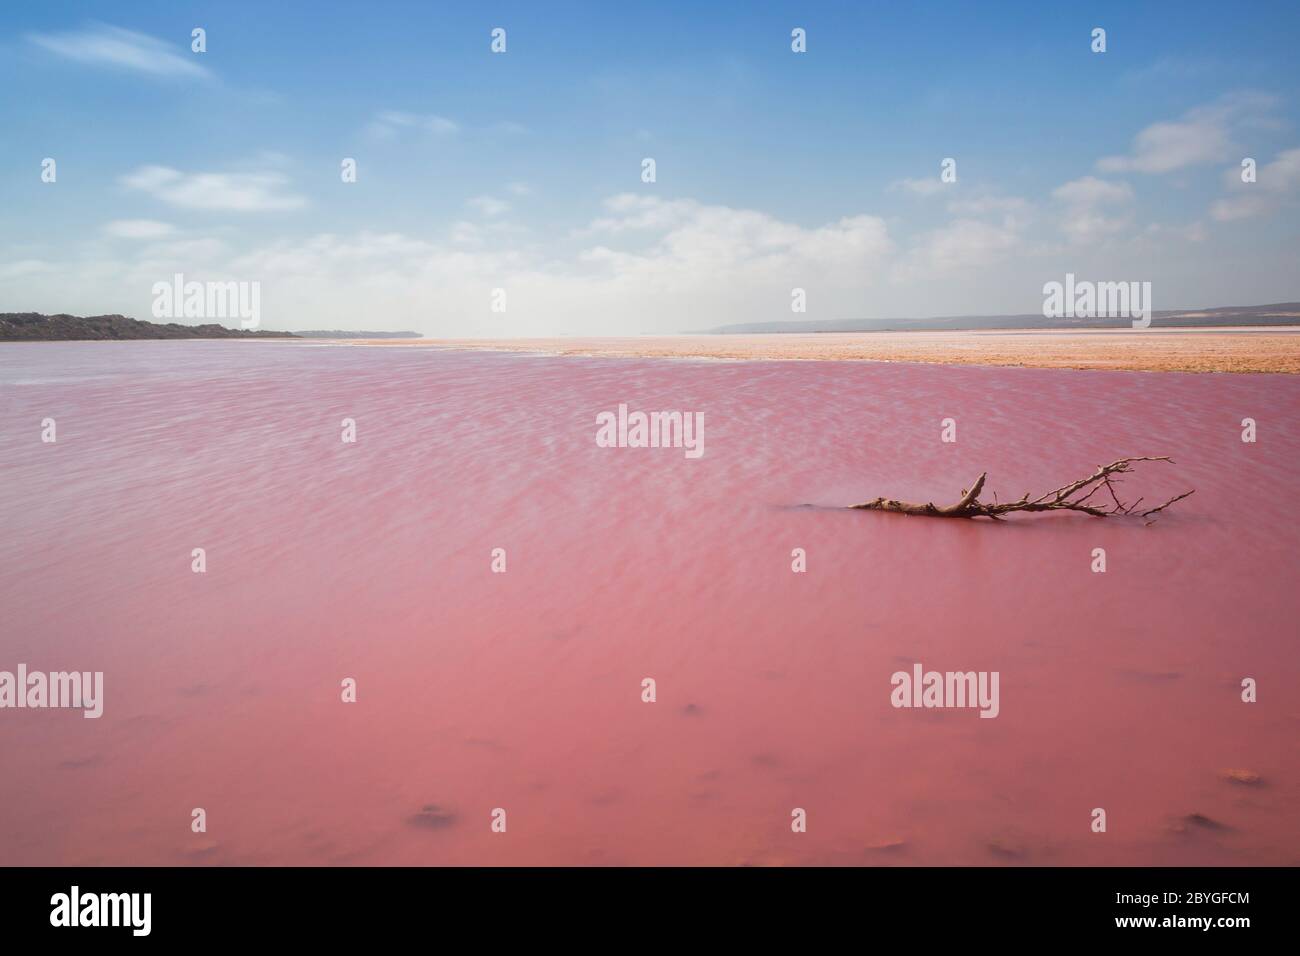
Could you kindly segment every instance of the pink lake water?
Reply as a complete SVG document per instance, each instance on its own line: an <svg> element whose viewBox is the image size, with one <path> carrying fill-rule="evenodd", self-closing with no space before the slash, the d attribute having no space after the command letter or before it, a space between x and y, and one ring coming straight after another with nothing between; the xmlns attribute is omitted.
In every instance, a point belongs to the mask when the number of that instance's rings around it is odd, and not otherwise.
<svg viewBox="0 0 1300 956"><path fill-rule="evenodd" d="M104 717L90 721L74 710L0 710L0 864L1300 864L1300 789L1296 557L1300 536L1300 378L876 364L595 359L260 342L133 342L0 345L0 669L104 671ZM1178 463L1143 465L1123 487L1151 501L1196 488L1153 525L1072 515L1028 516L997 525L818 508L884 495L949 502L982 470L1002 498L1054 488L1120 456L1170 454ZM1001 713L892 708L890 675L917 660L928 669L999 671ZM704 412L705 453L595 446L595 415L618 407ZM957 419L958 442L940 442L940 420ZM1258 421L1258 443L1240 441L1242 418ZM1240 701L1242 678L1258 681L1258 703ZM507 573L491 573L491 550L506 548ZM791 573L791 549L806 549L807 573ZM343 417L357 421L356 444L339 440ZM357 680L357 703L342 703L340 681ZM807 833L791 832L791 809L807 811ZM194 547L206 548L207 573L190 571ZM190 832L194 807L207 811L207 833ZM45 417L57 421L57 443L40 442ZM1107 550L1107 573L1092 573L1092 550ZM1232 782L1228 768L1258 773L1257 784ZM493 809L507 810L507 832L491 832ZM1096 807L1107 810L1107 833L1090 831ZM657 701L641 701L645 677L656 680Z"/></svg>

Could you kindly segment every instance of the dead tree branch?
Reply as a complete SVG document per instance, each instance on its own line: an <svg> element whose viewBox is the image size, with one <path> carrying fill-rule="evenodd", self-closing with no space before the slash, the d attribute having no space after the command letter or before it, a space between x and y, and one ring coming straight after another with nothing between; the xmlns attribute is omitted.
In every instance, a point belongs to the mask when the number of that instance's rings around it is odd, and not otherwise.
<svg viewBox="0 0 1300 956"><path fill-rule="evenodd" d="M1174 497L1154 508L1137 510L1144 498L1127 505L1120 497L1116 487L1121 482L1116 476L1130 473L1133 463L1147 461L1173 462L1168 456L1122 458L1108 465L1099 465L1093 474L1032 499L1027 491L1020 499L998 503L996 493L993 503L983 503L978 500L986 480L986 473L980 474L969 491L963 489L960 499L953 504L940 507L931 502L915 503L881 497L848 507L855 509L883 511L913 515L962 518L986 517L1000 521L1003 515L1014 512L1077 511L1097 517L1123 516L1148 517L1191 495L1194 489ZM1095 501L1090 501L1094 494L1104 489L1112 502L1106 505L1103 494Z"/></svg>

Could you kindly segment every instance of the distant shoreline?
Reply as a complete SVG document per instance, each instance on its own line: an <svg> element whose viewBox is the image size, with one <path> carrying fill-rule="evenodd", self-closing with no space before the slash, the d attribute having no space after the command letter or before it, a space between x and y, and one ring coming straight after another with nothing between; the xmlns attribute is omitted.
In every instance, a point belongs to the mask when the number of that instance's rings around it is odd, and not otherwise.
<svg viewBox="0 0 1300 956"><path fill-rule="evenodd" d="M39 313L0 313L0 341L63 341L207 339L286 338L296 337L291 333L260 330L231 329L217 324L185 325L178 323L161 324L134 319L118 314L110 314L84 317L65 314L46 315Z"/></svg>
<svg viewBox="0 0 1300 956"><path fill-rule="evenodd" d="M83 317L66 314L16 313L0 313L0 342L65 341L117 341L221 339L353 339L420 338L419 333L408 331L305 330L297 332L234 328L212 323L189 325L178 323L156 323L116 314L109 314Z"/></svg>
<svg viewBox="0 0 1300 956"><path fill-rule="evenodd" d="M918 318L815 320L800 320L731 324L704 330L699 334L811 334L863 332L962 331L982 331L1024 329L1075 331L1131 328L1131 319L1122 317L1047 318L1040 314L997 314ZM1300 325L1300 302L1283 302L1258 305L1156 311L1151 314L1152 326L1192 328L1278 326Z"/></svg>
<svg viewBox="0 0 1300 956"><path fill-rule="evenodd" d="M30 312L21 334L12 334L14 314L0 314L0 342L192 340L251 340L400 348L430 348L598 358L658 358L737 361L857 361L1104 370L1300 374L1300 324L1159 326L1069 329L1035 327L905 331L713 333L609 337L571 337L472 339L409 338L415 333L334 331L299 333L233 330L218 326L162 326L116 316L86 318L88 324L101 319L125 320L98 334L81 334L76 324L61 328L62 336L35 334L44 330L31 327Z"/></svg>

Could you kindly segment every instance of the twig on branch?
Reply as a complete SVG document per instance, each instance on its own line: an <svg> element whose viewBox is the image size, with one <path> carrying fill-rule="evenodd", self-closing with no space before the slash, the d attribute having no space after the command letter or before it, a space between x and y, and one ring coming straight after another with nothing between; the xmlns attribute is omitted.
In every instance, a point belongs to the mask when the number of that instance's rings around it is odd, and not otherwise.
<svg viewBox="0 0 1300 956"><path fill-rule="evenodd" d="M1172 498L1157 507L1139 511L1138 507L1144 499L1140 498L1132 504L1125 504L1115 488L1120 482L1116 476L1129 473L1134 462L1161 461L1173 463L1169 456L1123 458L1104 466L1099 465L1093 474L1030 500L1028 491L1018 500L998 503L996 493L993 503L981 503L978 499L986 481L986 473L980 474L969 491L964 489L957 503L940 507L931 502L920 504L881 497L848 507L855 509L882 511L914 515L961 518L987 517L996 520L1010 512L1076 511L1099 517L1122 516L1148 517L1191 495L1194 489ZM1113 504L1107 505L1102 501L1090 503L1089 499L1103 487L1110 497Z"/></svg>

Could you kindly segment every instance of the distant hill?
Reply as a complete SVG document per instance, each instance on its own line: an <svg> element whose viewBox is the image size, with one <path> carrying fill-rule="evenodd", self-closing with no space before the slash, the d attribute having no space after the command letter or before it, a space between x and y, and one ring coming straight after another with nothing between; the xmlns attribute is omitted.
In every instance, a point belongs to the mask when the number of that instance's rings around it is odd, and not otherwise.
<svg viewBox="0 0 1300 956"><path fill-rule="evenodd" d="M182 339L277 338L297 337L292 333L261 330L253 331L228 328L217 324L183 325L176 323L161 324L133 319L117 314L82 317L65 314L47 315L36 313L0 313L0 341L102 340Z"/></svg>
<svg viewBox="0 0 1300 956"><path fill-rule="evenodd" d="M1129 318L1073 318L1047 319L1038 314L994 315L918 318L862 319L796 321L789 320L725 325L706 330L710 334L732 334L901 331L916 330L1041 329L1094 329L1132 327ZM1231 306L1192 310L1155 311L1152 315L1151 327L1166 326L1201 327L1210 326L1263 326L1300 324L1300 301L1256 306Z"/></svg>
<svg viewBox="0 0 1300 956"><path fill-rule="evenodd" d="M419 333L414 331L376 331L354 330L310 330L293 332L295 336L307 338L346 339L416 339L424 337Z"/></svg>

